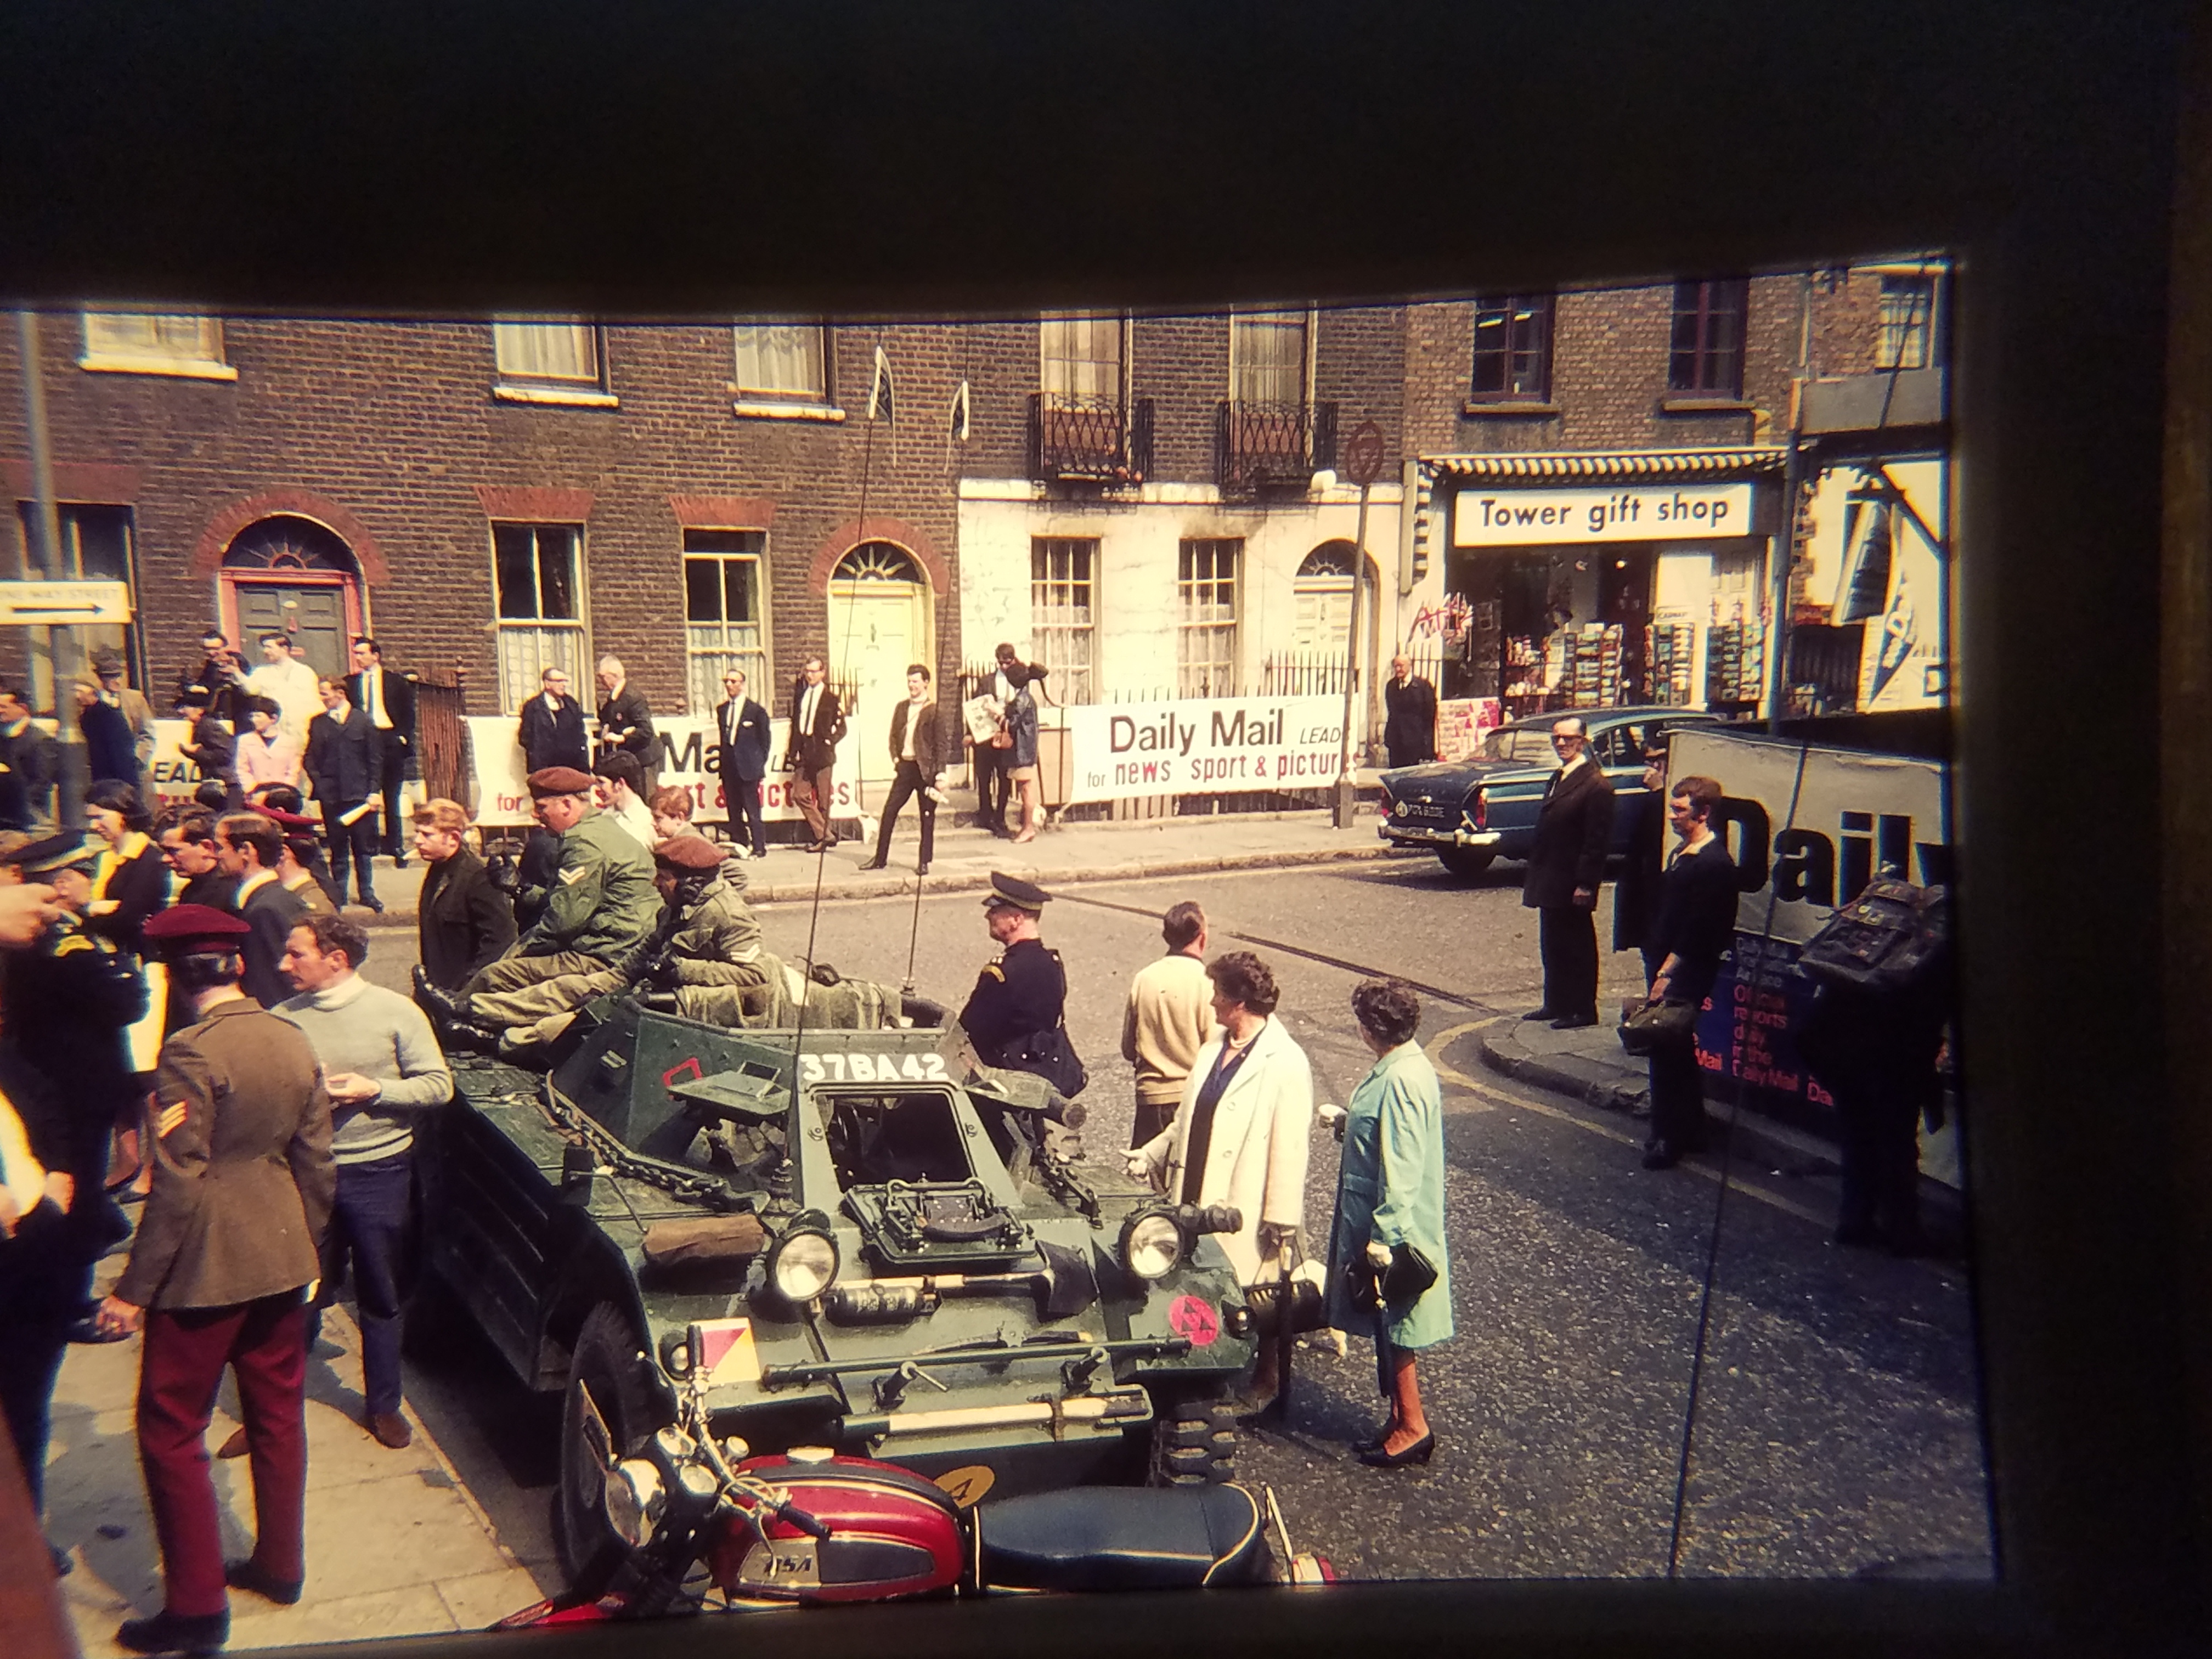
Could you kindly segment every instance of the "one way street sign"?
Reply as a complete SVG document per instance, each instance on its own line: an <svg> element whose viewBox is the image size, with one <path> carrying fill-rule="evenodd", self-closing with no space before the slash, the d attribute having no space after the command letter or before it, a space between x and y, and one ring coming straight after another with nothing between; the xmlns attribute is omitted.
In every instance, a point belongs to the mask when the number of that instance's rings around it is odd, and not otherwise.
<svg viewBox="0 0 2212 1659"><path fill-rule="evenodd" d="M129 590L125 582L106 580L0 580L0 624L27 625L64 625L128 623L131 617Z"/></svg>

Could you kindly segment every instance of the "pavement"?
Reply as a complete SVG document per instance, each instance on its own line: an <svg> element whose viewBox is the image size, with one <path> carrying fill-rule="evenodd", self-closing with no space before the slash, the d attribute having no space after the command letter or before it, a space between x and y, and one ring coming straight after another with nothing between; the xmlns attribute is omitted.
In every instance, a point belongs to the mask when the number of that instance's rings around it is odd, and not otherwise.
<svg viewBox="0 0 2212 1659"><path fill-rule="evenodd" d="M419 1417L406 1409L415 1437L409 1449L387 1450L363 1429L359 1332L343 1304L328 1310L308 1367L307 1544L308 1574L301 1602L283 1608L245 1591L231 1593L232 1650L481 1629L552 1592L556 1583L543 1565L533 1573L498 1542L493 1527ZM158 1612L163 1602L158 1551L137 1461L132 1413L142 1342L137 1340L70 1346L55 1396L53 1437L46 1474L46 1534L74 1563L60 1589L82 1655L88 1659L126 1654L112 1639L121 1620ZM246 1460L211 1461L228 1558L249 1553L254 1508ZM234 1385L228 1376L205 1442L211 1454L240 1423ZM98 1287L104 1292L122 1270L121 1249L102 1261Z"/></svg>

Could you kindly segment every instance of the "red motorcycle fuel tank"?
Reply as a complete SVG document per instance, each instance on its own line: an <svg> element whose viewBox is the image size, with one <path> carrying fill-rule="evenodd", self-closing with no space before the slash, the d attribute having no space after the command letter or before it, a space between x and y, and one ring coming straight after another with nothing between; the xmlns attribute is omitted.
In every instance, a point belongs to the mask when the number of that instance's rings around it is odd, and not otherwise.
<svg viewBox="0 0 2212 1659"><path fill-rule="evenodd" d="M830 1530L821 1540L783 1522L769 1522L765 1544L742 1523L730 1528L710 1552L708 1564L716 1585L732 1596L823 1602L872 1601L926 1594L951 1589L962 1578L966 1549L966 1522L950 1495L931 1482L889 1463L797 1448L789 1454L750 1458L737 1465L738 1471L781 1490L793 1506L811 1515Z"/></svg>

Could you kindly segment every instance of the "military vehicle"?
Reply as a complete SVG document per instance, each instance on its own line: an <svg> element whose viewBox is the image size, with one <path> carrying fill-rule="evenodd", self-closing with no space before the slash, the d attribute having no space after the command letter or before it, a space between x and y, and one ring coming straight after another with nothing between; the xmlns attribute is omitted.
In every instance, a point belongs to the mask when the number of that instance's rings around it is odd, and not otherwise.
<svg viewBox="0 0 2212 1659"><path fill-rule="evenodd" d="M1099 1480L1204 1485L1229 1475L1236 1419L1224 1401L1255 1357L1253 1316L1213 1233L1235 1229L1235 1211L1176 1205L1111 1170L1069 1159L1061 1143L1077 1112L1035 1076L964 1065L952 1029L751 1030L700 1024L627 997L594 1006L581 1039L545 1074L489 1060L456 1060L457 1097L424 1125L425 1315L410 1336L434 1342L439 1310L481 1328L528 1387L565 1393L554 1533L572 1574L603 1548L605 1472L678 1416L679 1380L706 1366L712 1431L762 1454L808 1447L891 1461L937 1480L963 1501Z"/></svg>

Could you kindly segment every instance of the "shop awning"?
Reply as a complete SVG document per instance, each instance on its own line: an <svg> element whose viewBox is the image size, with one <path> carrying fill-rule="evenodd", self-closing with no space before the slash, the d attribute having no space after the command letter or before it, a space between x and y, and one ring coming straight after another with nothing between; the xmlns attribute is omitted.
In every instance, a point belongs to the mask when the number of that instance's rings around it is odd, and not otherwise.
<svg viewBox="0 0 2212 1659"><path fill-rule="evenodd" d="M1474 479L1582 480L1647 480L1777 474L1784 471L1787 451L1780 446L1748 448L1644 451L1613 453L1492 454L1424 457L1425 465L1440 475Z"/></svg>

